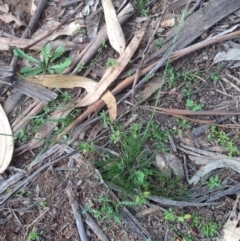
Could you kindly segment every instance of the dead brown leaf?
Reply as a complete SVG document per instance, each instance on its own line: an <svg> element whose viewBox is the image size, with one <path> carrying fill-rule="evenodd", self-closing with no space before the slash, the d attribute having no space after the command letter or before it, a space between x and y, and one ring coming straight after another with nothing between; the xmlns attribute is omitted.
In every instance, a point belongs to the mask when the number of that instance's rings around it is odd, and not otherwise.
<svg viewBox="0 0 240 241"><path fill-rule="evenodd" d="M69 75L70 76L64 75L39 75L41 76L36 76L31 78L27 78L25 79L38 84L39 84L46 87L53 88L69 88L80 87L86 89L87 92L90 92L97 84L97 82L91 79L85 77ZM106 90L104 94L100 98L105 102L107 106L109 111L110 118L113 122L116 119L117 115L117 109L116 100L115 98L109 90ZM80 106L78 101L75 106L77 107Z"/></svg>
<svg viewBox="0 0 240 241"><path fill-rule="evenodd" d="M125 45L125 40L123 32L116 13L112 3L112 0L102 0L102 2L104 13L107 31L108 37L111 45L120 55L124 52L126 44Z"/></svg>

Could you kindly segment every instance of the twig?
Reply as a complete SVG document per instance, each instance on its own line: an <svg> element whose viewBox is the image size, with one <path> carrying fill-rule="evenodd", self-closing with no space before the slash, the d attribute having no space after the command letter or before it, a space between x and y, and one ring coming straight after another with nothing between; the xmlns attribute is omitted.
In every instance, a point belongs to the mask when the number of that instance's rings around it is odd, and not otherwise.
<svg viewBox="0 0 240 241"><path fill-rule="evenodd" d="M71 6L72 5L76 3L78 3L82 1L83 0L69 0L71 1L66 1L59 5L62 7L62 8Z"/></svg>
<svg viewBox="0 0 240 241"><path fill-rule="evenodd" d="M84 227L82 217L80 213L79 206L76 200L75 199L73 192L71 187L70 186L66 188L66 192L70 201L70 205L71 205L76 222L79 234L80 237L82 241L88 241L88 240Z"/></svg>
<svg viewBox="0 0 240 241"><path fill-rule="evenodd" d="M238 184L234 186L229 188L228 189L221 192L214 196L213 196L206 201L209 202L209 203L214 201L222 197L229 195L238 194L240 190L240 184Z"/></svg>
<svg viewBox="0 0 240 241"><path fill-rule="evenodd" d="M39 20L41 13L42 13L47 2L47 0L43 0L39 3L38 7L30 21L27 28L22 35L21 38L29 38L35 26ZM11 66L15 69L18 60L18 56L14 55L14 56L11 62Z"/></svg>
<svg viewBox="0 0 240 241"><path fill-rule="evenodd" d="M46 208L43 213L42 213L35 219L30 223L32 224L30 224L25 228L28 229L30 227L40 219L44 214L50 210L50 208Z"/></svg>
<svg viewBox="0 0 240 241"><path fill-rule="evenodd" d="M92 230L98 237L100 240L105 241L109 241L109 240L102 230L97 223L91 216L91 215L86 212L85 213L86 217L85 221ZM80 203L79 205L83 212L84 209L82 205Z"/></svg>
<svg viewBox="0 0 240 241"><path fill-rule="evenodd" d="M69 16L57 26L51 30L49 31L40 38L35 41L29 45L24 48L25 49L26 49L30 48L44 39L56 31L64 24L70 19L71 19L74 14L75 14L78 9L83 6L83 3L80 3L76 9L72 12L70 16Z"/></svg>

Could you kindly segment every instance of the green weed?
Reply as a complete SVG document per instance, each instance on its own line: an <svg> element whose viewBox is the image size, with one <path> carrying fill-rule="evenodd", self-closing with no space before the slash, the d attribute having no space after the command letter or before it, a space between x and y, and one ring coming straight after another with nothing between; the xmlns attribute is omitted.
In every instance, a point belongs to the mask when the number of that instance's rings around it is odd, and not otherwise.
<svg viewBox="0 0 240 241"><path fill-rule="evenodd" d="M47 206L46 199L47 198L42 198L44 199L40 201L40 204L39 202L40 207L45 208Z"/></svg>
<svg viewBox="0 0 240 241"><path fill-rule="evenodd" d="M119 65L116 60L117 59L109 58L107 60L106 66L107 64L107 67L115 66Z"/></svg>
<svg viewBox="0 0 240 241"><path fill-rule="evenodd" d="M151 126L147 134L142 133L142 126L135 124L130 128L128 132L124 132L116 126L111 126L111 132L114 133L114 143L118 142L118 147L120 150L120 157L109 157L105 160L96 161L96 165L102 174L103 179L111 182L119 186L123 187L126 193L131 193L135 195L135 202L145 203L147 195L158 194L168 197L184 198L182 197L187 195L186 186L179 182L179 179L173 175L170 179L167 174L163 173L154 166L154 152L150 151L148 147L144 145L148 139L158 137L159 145L161 141L167 141L168 135L163 136L163 132L155 132L155 130L159 130L156 125ZM154 126L154 130L150 129ZM108 122L105 118L105 122L108 123Z"/></svg>
<svg viewBox="0 0 240 241"><path fill-rule="evenodd" d="M49 43L43 47L41 52L40 53L40 60L37 59L29 55L20 49L14 49L13 51L15 55L20 57L26 59L33 64L33 66L27 67L22 68L20 71L24 78L25 77L33 76L47 73L52 74L59 74L63 72L71 63L71 61L69 58L65 58L64 62L55 63L65 52L66 51L64 46L59 46L52 54L51 51L51 47Z"/></svg>
<svg viewBox="0 0 240 241"><path fill-rule="evenodd" d="M94 143L82 142L81 143L79 146L80 150L82 150L82 153L85 154L86 154L90 151L96 151L96 149L93 144Z"/></svg>
<svg viewBox="0 0 240 241"><path fill-rule="evenodd" d="M219 73L212 73L210 76L210 80L211 80L215 83L217 83L219 81L220 77Z"/></svg>
<svg viewBox="0 0 240 241"><path fill-rule="evenodd" d="M208 238L211 237L212 237L217 234L218 224L216 222L212 222L211 221L203 223L202 228L201 226L201 231L204 236Z"/></svg>
<svg viewBox="0 0 240 241"><path fill-rule="evenodd" d="M30 232L27 237L27 241L35 241L39 239L41 237L38 235L42 233L39 233L35 230L34 230Z"/></svg>
<svg viewBox="0 0 240 241"><path fill-rule="evenodd" d="M219 179L218 175L216 175L211 177L210 176L209 181L206 182L207 186L211 189L215 189L213 188L217 187L221 188L222 187L221 182Z"/></svg>
<svg viewBox="0 0 240 241"><path fill-rule="evenodd" d="M238 156L240 154L240 150L238 148L226 133L222 130L218 130L216 126L211 126L210 133L208 136L208 140L212 141L216 141L217 143L218 144L224 147L225 147L228 152L228 154L231 158L234 155ZM235 137L238 138L238 136Z"/></svg>
<svg viewBox="0 0 240 241"><path fill-rule="evenodd" d="M149 1L147 0L137 0L136 9L141 12L141 14L143 17L147 17L149 13L149 8L146 7Z"/></svg>
<svg viewBox="0 0 240 241"><path fill-rule="evenodd" d="M174 211L170 208L164 213L164 216L165 220L172 222L174 222L176 219L177 218Z"/></svg>
<svg viewBox="0 0 240 241"><path fill-rule="evenodd" d="M122 221L121 208L122 206L129 205L135 205L135 203L126 201L122 201L118 203L117 204L114 200L113 202L109 197L105 197L103 196L95 200L100 207L97 209L95 209L90 206L90 212L93 213L94 217L98 220L110 219L117 223L119 223Z"/></svg>
<svg viewBox="0 0 240 241"><path fill-rule="evenodd" d="M156 48L159 49L162 47L164 42L164 38L160 37L160 38L154 41L154 43L153 43Z"/></svg>
<svg viewBox="0 0 240 241"><path fill-rule="evenodd" d="M195 111L199 111L203 109L204 105L203 104L199 104L194 101L191 99L187 99L186 101L186 105L190 110Z"/></svg>

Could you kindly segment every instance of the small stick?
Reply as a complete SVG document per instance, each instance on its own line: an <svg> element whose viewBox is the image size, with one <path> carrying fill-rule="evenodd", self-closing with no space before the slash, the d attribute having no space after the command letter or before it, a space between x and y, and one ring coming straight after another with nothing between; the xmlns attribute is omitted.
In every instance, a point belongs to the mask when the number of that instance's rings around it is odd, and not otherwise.
<svg viewBox="0 0 240 241"><path fill-rule="evenodd" d="M49 36L56 31L71 18L72 18L72 17L81 6L82 8L83 3L80 3L77 8L73 11L73 13L62 22L57 26L56 27L49 31L40 38L35 41L24 48L25 49L26 49L30 48L44 39Z"/></svg>
<svg viewBox="0 0 240 241"><path fill-rule="evenodd" d="M83 223L82 217L80 213L79 206L76 200L75 199L73 192L71 187L67 187L65 191L66 191L67 194L70 201L71 206L73 211L77 226L79 234L80 237L82 241L88 241L88 239L84 228Z"/></svg>

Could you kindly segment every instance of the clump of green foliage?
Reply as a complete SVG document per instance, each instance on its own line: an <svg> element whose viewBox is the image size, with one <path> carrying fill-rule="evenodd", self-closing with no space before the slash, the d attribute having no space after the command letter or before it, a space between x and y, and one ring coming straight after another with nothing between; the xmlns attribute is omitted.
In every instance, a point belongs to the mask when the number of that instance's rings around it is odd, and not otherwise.
<svg viewBox="0 0 240 241"><path fill-rule="evenodd" d="M64 46L60 46L53 52L51 52L51 47L49 43L42 48L42 49L40 53L40 60L35 58L32 56L24 52L23 50L19 49L14 49L13 51L15 55L28 60L29 62L33 64L33 66L25 67L20 70L21 73L23 77L28 77L46 73L53 74L59 74L63 72L71 63L71 60L68 58L64 58L66 59L62 62L56 62L66 51Z"/></svg>
<svg viewBox="0 0 240 241"><path fill-rule="evenodd" d="M113 134L114 138L112 138L114 144L116 144L120 150L120 156L109 157L105 160L100 160L96 161L96 165L101 173L103 179L111 182L114 184L122 187L126 193L130 193L135 195L135 199L140 203L144 203L148 195L159 195L170 198L183 199L187 194L187 187L181 182L179 178L172 174L170 179L169 175L162 172L156 167L154 163L155 153L148 148L146 144L151 138L156 138L160 142L166 141L168 135L162 136L163 132L156 132L149 127L148 133L143 133L143 126L135 124L126 132L123 131L118 127L111 126L111 130ZM154 127L156 131L156 125L151 126Z"/></svg>
<svg viewBox="0 0 240 241"><path fill-rule="evenodd" d="M217 143L218 144L224 147L225 147L228 152L228 154L230 157L234 155L238 156L240 155L240 151L236 145L233 140L231 140L229 136L222 130L218 130L216 126L212 125L214 126L211 126L210 133L208 136L208 140L212 141L216 141ZM237 139L240 137L236 136L234 137Z"/></svg>

